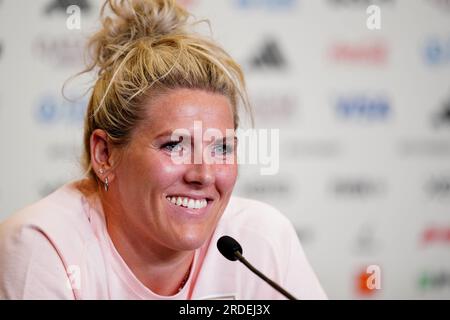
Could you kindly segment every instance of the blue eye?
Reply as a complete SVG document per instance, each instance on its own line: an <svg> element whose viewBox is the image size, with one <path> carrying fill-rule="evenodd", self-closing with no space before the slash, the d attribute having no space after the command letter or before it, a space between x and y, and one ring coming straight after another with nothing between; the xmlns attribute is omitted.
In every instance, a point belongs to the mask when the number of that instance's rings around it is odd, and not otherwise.
<svg viewBox="0 0 450 320"><path fill-rule="evenodd" d="M170 152L178 152L182 150L182 147L181 142L176 141L172 141L163 145L162 148Z"/></svg>
<svg viewBox="0 0 450 320"><path fill-rule="evenodd" d="M220 144L222 145L218 145L214 146L214 150L213 148L214 153L217 153L221 155L225 155L230 154L234 151L233 146L225 144Z"/></svg>

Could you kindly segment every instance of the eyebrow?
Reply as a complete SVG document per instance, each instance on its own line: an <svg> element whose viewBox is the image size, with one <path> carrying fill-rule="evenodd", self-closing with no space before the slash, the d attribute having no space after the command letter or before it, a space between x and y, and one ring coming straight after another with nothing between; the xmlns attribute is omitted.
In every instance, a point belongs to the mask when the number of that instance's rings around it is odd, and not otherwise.
<svg viewBox="0 0 450 320"><path fill-rule="evenodd" d="M163 132L162 133L157 135L156 138L156 139L166 136L170 136L172 135L174 130L167 130Z"/></svg>
<svg viewBox="0 0 450 320"><path fill-rule="evenodd" d="M231 135L220 138L215 139L214 143L215 142L220 141L228 141L232 140L236 141L237 140L237 136L234 134L235 135ZM173 132L176 130L167 130L157 136L156 137L155 139L158 139L164 137L169 137L173 135ZM176 136L184 138L187 137L192 137L192 135L180 134Z"/></svg>

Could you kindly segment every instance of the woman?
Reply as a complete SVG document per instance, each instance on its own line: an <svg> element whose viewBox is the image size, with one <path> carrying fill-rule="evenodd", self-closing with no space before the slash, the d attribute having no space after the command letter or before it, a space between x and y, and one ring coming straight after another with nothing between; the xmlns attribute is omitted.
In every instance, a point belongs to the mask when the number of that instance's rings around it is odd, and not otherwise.
<svg viewBox="0 0 450 320"><path fill-rule="evenodd" d="M279 212L263 203L230 196L237 178L236 141L232 134L239 124L239 105L248 106L242 73L238 65L217 44L192 32L188 13L173 1L165 0L110 1L105 2L102 11L102 28L90 40L93 61L86 71L98 70L98 77L94 86L85 119L84 146L84 163L87 173L86 179L65 185L47 197L16 214L0 226L0 298L15 299L199 299L224 298L247 299L277 299L283 297L240 264L227 261L216 249L217 239L224 235L234 236L244 247L246 257L262 271L299 299L325 298L324 293L305 257L292 226ZM205 130L215 129L217 139L205 139ZM177 157L187 161L174 161Z"/></svg>

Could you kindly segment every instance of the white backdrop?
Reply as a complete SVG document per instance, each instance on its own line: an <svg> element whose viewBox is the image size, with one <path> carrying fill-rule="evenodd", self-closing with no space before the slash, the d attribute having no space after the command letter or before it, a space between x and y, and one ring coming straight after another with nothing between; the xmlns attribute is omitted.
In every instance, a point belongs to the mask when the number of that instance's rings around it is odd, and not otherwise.
<svg viewBox="0 0 450 320"><path fill-rule="evenodd" d="M275 176L261 176L257 167L242 166L236 193L271 203L289 217L295 225L305 250L329 297L335 299L450 298L450 0L298 0L186 0L181 2L198 17L210 19L214 36L244 67L252 100L256 111L257 128L280 128L280 172ZM64 101L60 92L63 81L81 69L83 43L97 22L99 0L0 0L0 142L1 148L0 221L22 207L44 196L65 182L80 177L79 160L82 131L82 119L87 96L74 102ZM366 9L372 2L381 8L381 30L368 30ZM81 7L81 30L68 30L66 9L71 3ZM381 289L370 290L366 286L366 268L375 264L381 269ZM69 85L73 96L80 95L81 86Z"/></svg>

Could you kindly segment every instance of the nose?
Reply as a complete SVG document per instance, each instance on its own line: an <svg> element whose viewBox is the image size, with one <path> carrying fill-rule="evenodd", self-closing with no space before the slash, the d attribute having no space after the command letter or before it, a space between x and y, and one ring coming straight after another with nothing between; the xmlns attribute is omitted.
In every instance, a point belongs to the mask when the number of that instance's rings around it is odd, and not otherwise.
<svg viewBox="0 0 450 320"><path fill-rule="evenodd" d="M187 165L188 167L185 173L184 178L185 182L191 185L195 185L204 187L205 186L209 186L215 182L215 175L214 164L208 164L204 162L198 164L193 164Z"/></svg>

